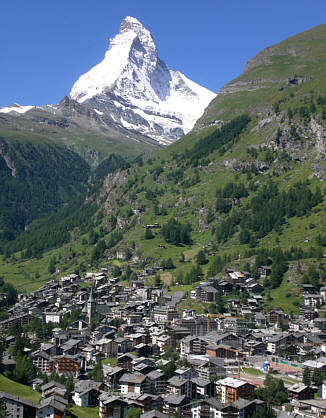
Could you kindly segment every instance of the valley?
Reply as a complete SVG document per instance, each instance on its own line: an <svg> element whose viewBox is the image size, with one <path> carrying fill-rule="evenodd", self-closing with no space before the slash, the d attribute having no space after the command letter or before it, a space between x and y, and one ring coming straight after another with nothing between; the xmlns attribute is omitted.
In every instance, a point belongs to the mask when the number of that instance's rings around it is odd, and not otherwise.
<svg viewBox="0 0 326 418"><path fill-rule="evenodd" d="M323 46L326 39L326 25L318 26L261 51L248 62L242 74L222 87L217 96L170 69L160 60L152 36L137 19L126 17L110 46L103 61L78 79L70 94L54 107L28 109L25 113L0 113L0 307L1 351L7 362L0 366L2 375L25 385L34 379L43 399L30 406L35 417L58 394L61 412L74 413L78 408L93 407L96 416L112 417L114 408L124 417L133 409L134 416L197 416L197 411L251 418L280 416L282 404L302 417L306 410L320 415L326 408L322 392L325 385L326 251L326 162L326 54ZM182 95L180 114L163 112L173 94ZM187 103L196 108L197 122L184 111ZM46 392L48 383L56 394ZM10 395L16 396L14 383Z"/></svg>

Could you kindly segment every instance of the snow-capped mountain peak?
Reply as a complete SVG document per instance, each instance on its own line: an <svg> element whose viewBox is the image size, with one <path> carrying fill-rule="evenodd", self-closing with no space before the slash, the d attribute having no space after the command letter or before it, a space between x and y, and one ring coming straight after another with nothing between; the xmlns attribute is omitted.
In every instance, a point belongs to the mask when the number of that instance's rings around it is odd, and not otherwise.
<svg viewBox="0 0 326 418"><path fill-rule="evenodd" d="M140 132L164 143L169 143L190 130L201 115L208 104L215 96L215 94L193 82L177 71L172 71L158 56L158 52L151 34L136 18L128 16L121 23L119 33L112 39L103 60L76 81L71 90L70 96L81 103L85 102L99 111L109 114L118 123L127 128Z"/></svg>
<svg viewBox="0 0 326 418"><path fill-rule="evenodd" d="M10 105L5 107L0 108L0 113L17 113L21 114L26 112L36 107L34 106L23 106L15 102Z"/></svg>

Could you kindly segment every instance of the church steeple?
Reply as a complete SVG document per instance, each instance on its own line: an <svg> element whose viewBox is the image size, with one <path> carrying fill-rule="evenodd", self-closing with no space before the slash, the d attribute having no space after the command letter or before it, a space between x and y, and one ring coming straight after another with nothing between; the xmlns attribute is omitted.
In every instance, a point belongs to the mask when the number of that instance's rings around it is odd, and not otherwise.
<svg viewBox="0 0 326 418"><path fill-rule="evenodd" d="M91 321L94 316L96 312L96 301L93 295L93 288L92 286L91 291L89 298L87 302L87 313L89 325L91 324Z"/></svg>

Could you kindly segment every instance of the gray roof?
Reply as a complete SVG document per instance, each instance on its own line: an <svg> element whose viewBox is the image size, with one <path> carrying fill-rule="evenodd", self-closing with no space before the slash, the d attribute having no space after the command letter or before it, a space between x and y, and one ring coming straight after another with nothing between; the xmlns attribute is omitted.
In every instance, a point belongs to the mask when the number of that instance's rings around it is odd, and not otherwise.
<svg viewBox="0 0 326 418"><path fill-rule="evenodd" d="M183 385L190 380L177 376L173 376L168 380L168 384L171 385L178 387Z"/></svg>
<svg viewBox="0 0 326 418"><path fill-rule="evenodd" d="M210 293L218 293L218 292L214 287L210 286L202 286L202 290Z"/></svg>
<svg viewBox="0 0 326 418"><path fill-rule="evenodd" d="M138 373L132 373L134 374L126 373L119 379L120 384L121 383L136 383L141 384L146 378L146 376L142 374Z"/></svg>
<svg viewBox="0 0 326 418"><path fill-rule="evenodd" d="M101 383L100 382L96 382L92 380L80 380L82 381L78 381L75 385L75 392L81 393L82 394L94 389L99 390L99 388L101 385Z"/></svg>
<svg viewBox="0 0 326 418"><path fill-rule="evenodd" d="M165 399L164 397L164 402L168 404L175 405L180 405L186 398L186 396L185 395L181 395L169 394Z"/></svg>
<svg viewBox="0 0 326 418"><path fill-rule="evenodd" d="M41 387L42 392L44 392L52 388L57 387L63 389L65 389L65 387L64 385L54 381L51 381L46 384L42 386Z"/></svg>
<svg viewBox="0 0 326 418"><path fill-rule="evenodd" d="M155 370L151 371L151 372L147 374L147 377L151 379L152 380L157 379L164 376L164 373L162 371L158 370Z"/></svg>
<svg viewBox="0 0 326 418"><path fill-rule="evenodd" d="M292 392L299 393L306 389L308 387L302 383L295 383L295 384L288 388L288 390Z"/></svg>
<svg viewBox="0 0 326 418"><path fill-rule="evenodd" d="M193 378L190 380L198 386L204 387L210 384L211 382L209 380L197 377L195 378Z"/></svg>
<svg viewBox="0 0 326 418"><path fill-rule="evenodd" d="M25 399L12 395L2 391L0 391L0 399L1 399L5 398L13 401L16 402L26 405L36 408L37 407L33 402L25 400Z"/></svg>
<svg viewBox="0 0 326 418"><path fill-rule="evenodd" d="M53 396L43 399L40 402L40 409L44 407L51 406L56 409L61 411L65 411L68 401L60 396L61 397L54 395Z"/></svg>

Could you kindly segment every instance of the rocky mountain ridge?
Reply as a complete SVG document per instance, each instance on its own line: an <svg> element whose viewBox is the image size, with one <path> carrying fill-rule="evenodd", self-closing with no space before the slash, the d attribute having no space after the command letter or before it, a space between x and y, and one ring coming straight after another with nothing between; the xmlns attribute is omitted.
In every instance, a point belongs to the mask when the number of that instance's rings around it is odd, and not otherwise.
<svg viewBox="0 0 326 418"><path fill-rule="evenodd" d="M110 40L110 45L103 61L79 78L73 86L70 94L71 98L81 103L86 103L98 111L111 116L116 123L150 137L165 145L170 143L179 138L191 129L210 101L214 98L215 94L193 82L178 71L170 70L166 64L159 58L157 49L151 34L137 19L128 16L121 22L119 34Z"/></svg>

